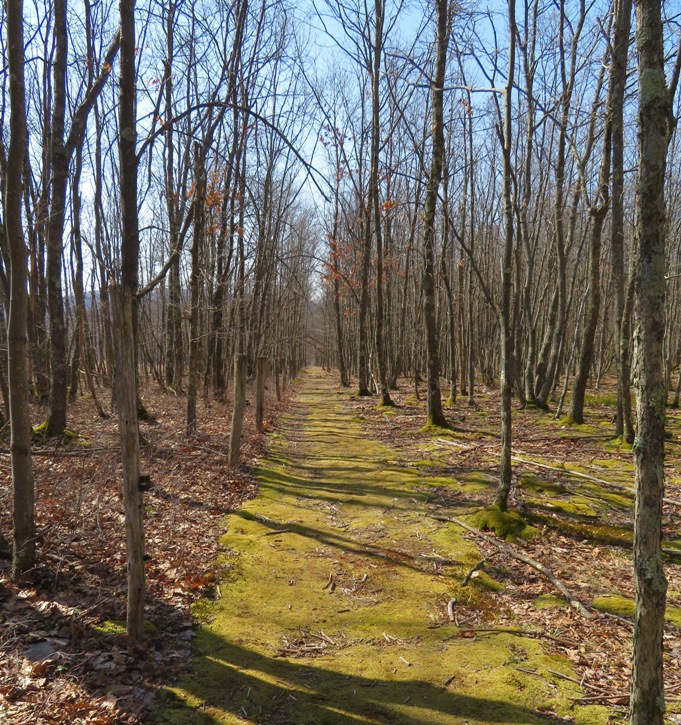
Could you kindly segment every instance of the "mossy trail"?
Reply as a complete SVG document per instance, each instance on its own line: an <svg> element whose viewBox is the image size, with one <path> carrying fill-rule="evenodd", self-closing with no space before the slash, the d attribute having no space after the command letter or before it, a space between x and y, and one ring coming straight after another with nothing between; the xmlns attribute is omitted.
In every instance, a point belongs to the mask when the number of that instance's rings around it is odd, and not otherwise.
<svg viewBox="0 0 681 725"><path fill-rule="evenodd" d="M486 607L485 590L459 587L463 575L478 558L477 549L456 527L427 519L427 491L419 488L422 472L397 465L397 451L368 438L361 425L346 408L348 393L338 392L333 377L316 368L303 373L294 405L259 472L260 494L228 519L224 543L232 553L225 558L226 575L217 601L207 606L207 623L198 630L192 672L169 690L154 718L157 723L248 723L306 725L365 723L555 723L550 711L592 725L607 722L608 710L600 707L569 709L569 700L583 694L569 682L551 678L548 669L571 673L566 661L546 654L540 641L503 634L465 638L447 619L447 604L454 596L462 605Z"/></svg>

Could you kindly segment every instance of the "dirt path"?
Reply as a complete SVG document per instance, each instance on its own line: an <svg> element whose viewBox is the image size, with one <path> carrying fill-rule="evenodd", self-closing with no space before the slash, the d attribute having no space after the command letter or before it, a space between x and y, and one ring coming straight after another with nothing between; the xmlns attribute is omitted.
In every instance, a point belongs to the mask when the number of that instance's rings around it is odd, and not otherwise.
<svg viewBox="0 0 681 725"><path fill-rule="evenodd" d="M263 725L338 725L353 723L528 723L579 722L591 725L607 722L608 710L596 706L569 710L570 700L582 694L576 686L546 674L550 670L571 674L567 662L547 654L541 641L504 634L465 637L447 618L447 603L455 596L463 609L486 606L485 591L477 587L460 588L462 576L478 558L477 548L452 526L427 519L427 493L419 487L420 471L397 465L398 452L369 438L346 405L349 393L337 390L334 378L317 368L304 372L293 407L259 472L261 494L229 518L224 542L232 554L225 557L225 576L217 603L208 607L208 621L197 634L193 672L169 691L165 708L155 716L158 723L259 723Z"/></svg>

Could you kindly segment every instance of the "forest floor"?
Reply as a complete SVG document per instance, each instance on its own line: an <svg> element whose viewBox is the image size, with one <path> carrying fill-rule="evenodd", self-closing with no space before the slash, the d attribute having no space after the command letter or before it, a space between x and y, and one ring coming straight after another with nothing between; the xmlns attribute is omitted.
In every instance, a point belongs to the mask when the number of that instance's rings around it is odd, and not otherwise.
<svg viewBox="0 0 681 725"><path fill-rule="evenodd" d="M497 549L494 540L443 519L481 526L481 514L492 500L498 472L498 391L477 388L475 408L462 400L446 411L453 430L424 430L424 404L402 380L396 408L376 408L376 398L359 398L338 386L336 377L315 367L301 374L292 400L267 401L269 435L255 436L249 406L242 468L231 472L225 465L231 403L204 405L197 439L184 437L184 400L169 394L147 393L157 424L144 424L143 470L152 475L152 489L145 494L149 588L147 649L131 656L125 645L125 560L116 423L95 418L91 401L80 399L70 407L71 426L85 436L62 447L35 441L40 561L32 588L18 589L9 582L9 562L0 558L0 723L65 723L253 723L277 725L367 723L580 723L587 725L624 722L628 697L633 597L631 569L633 463L630 448L612 437L614 392L608 383L588 396L587 425L577 426L541 410L514 410L514 507L521 515L511 548L548 566L592 616L577 613L542 574ZM668 559L669 603L665 644L669 723L681 723L681 578L676 556ZM681 551L677 518L681 510L681 417L669 410L664 548ZM9 466L0 469L0 532L11 531Z"/></svg>
<svg viewBox="0 0 681 725"><path fill-rule="evenodd" d="M165 691L151 719L157 723L258 723L276 725L375 723L581 723L588 725L624 722L628 698L632 597L631 564L633 468L630 449L612 438L612 392L590 395L589 424L577 427L536 409L515 412L515 505L527 523L511 547L549 567L588 610L589 617L577 612L539 572L498 549L492 540L442 519L481 523L479 514L492 501L498 468L498 395L488 391L481 407L469 408L463 401L449 411L452 431L423 430L423 404L410 392L395 393L397 408L375 408L375 399L360 399L337 387L335 377L317 368L303 372L290 412L286 413L257 472L260 493L228 518L216 598L202 609L191 670ZM669 563L669 623L665 634L669 722L679 723L681 583L677 564ZM677 470L679 419L670 410L669 499L681 499ZM669 503L665 547L676 551L675 503ZM480 559L487 559L464 586L463 580Z"/></svg>
<svg viewBox="0 0 681 725"><path fill-rule="evenodd" d="M225 516L258 492L252 469L262 455L267 436L255 433L254 405L248 405L242 441L242 466L231 470L226 466L232 402L202 402L196 438L186 438L186 398L151 386L143 391L143 399L155 420L141 423L142 472L151 475L151 489L144 494L147 563L146 648L141 653L128 653L125 634L126 588L122 478L116 417L98 419L91 399L85 395L69 405L69 427L80 435L61 441L34 438L33 455L36 496L38 564L30 587L18 588L11 582L7 540L11 529L11 486L8 431L0 432L0 722L10 725L139 723L154 702L155 690L186 670L195 631L194 604L214 591ZM266 392L266 429L271 429L289 401L289 388L278 403L271 391ZM31 409L34 427L43 422L47 408L37 405ZM108 408L105 390L100 391L103 405Z"/></svg>

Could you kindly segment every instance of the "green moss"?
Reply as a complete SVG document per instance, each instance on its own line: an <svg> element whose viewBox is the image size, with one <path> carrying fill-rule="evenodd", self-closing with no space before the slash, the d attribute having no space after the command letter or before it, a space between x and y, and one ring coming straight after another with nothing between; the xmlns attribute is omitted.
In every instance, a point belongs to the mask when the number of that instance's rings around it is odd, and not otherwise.
<svg viewBox="0 0 681 725"><path fill-rule="evenodd" d="M612 594L608 594L599 597L595 597L592 602L592 606L599 612L613 614L625 617L633 617L635 610L635 606L634 601L620 595Z"/></svg>
<svg viewBox="0 0 681 725"><path fill-rule="evenodd" d="M585 407L615 407L617 404L617 392L612 393L605 393L585 394Z"/></svg>
<svg viewBox="0 0 681 725"><path fill-rule="evenodd" d="M422 434L427 434L434 433L440 435L444 432L451 431L452 427L448 424L442 425L437 424L429 417L426 423L418 432Z"/></svg>
<svg viewBox="0 0 681 725"><path fill-rule="evenodd" d="M633 506L634 494L623 491L620 492L613 490L606 489L595 483L588 482L580 483L580 489L599 499L606 504L612 507L623 510L629 510Z"/></svg>
<svg viewBox="0 0 681 725"><path fill-rule="evenodd" d="M524 490L540 493L548 492L558 494L566 493L566 488L562 483L545 481L537 479L536 476L530 473L521 473L519 486Z"/></svg>
<svg viewBox="0 0 681 725"><path fill-rule="evenodd" d="M545 403L537 402L527 402L525 409L527 411L534 411L538 410L544 412L549 412L549 405Z"/></svg>
<svg viewBox="0 0 681 725"><path fill-rule="evenodd" d="M606 594L593 599L592 605L598 612L609 613L624 617L633 617L635 612L635 603L632 599L616 594ZM669 623L681 628L681 608L671 605L667 605L665 613L665 620Z"/></svg>
<svg viewBox="0 0 681 725"><path fill-rule="evenodd" d="M446 462L430 459L420 459L412 462L412 466L419 468L441 468L446 466Z"/></svg>
<svg viewBox="0 0 681 725"><path fill-rule="evenodd" d="M583 499L580 501L577 497L573 497L570 501L553 499L537 501L533 501L533 508L543 509L553 513L559 513L567 516L574 517L597 518L597 514L589 504Z"/></svg>
<svg viewBox="0 0 681 725"><path fill-rule="evenodd" d="M541 595L534 600L534 604L535 608L540 610L554 608L562 608L568 606L565 600L554 595L544 594L546 595Z"/></svg>
<svg viewBox="0 0 681 725"><path fill-rule="evenodd" d="M44 439L47 435L48 427L48 421L46 420L38 425L33 427L33 434L34 438L40 439Z"/></svg>
<svg viewBox="0 0 681 725"><path fill-rule="evenodd" d="M498 507L490 507L471 515L470 520L471 524L483 531L487 531L494 532L498 537L511 540L519 538L531 537L536 533L518 513L514 511L501 512Z"/></svg>
<svg viewBox="0 0 681 725"><path fill-rule="evenodd" d="M530 521L539 525L544 525L574 538L596 544L620 546L627 548L632 547L633 535L632 529L622 526L608 525L603 523L576 521L555 514L545 513L534 509L527 515Z"/></svg>
<svg viewBox="0 0 681 725"><path fill-rule="evenodd" d="M125 636L127 631L125 620L105 620L100 624L93 626L93 630L98 633L106 635L118 635ZM145 635L150 636L154 635L157 631L156 626L151 622L145 619L143 626Z"/></svg>
<svg viewBox="0 0 681 725"><path fill-rule="evenodd" d="M483 485L488 488L491 485L496 485L497 481L493 476L484 472L474 471L461 477L460 479L470 483Z"/></svg>
<svg viewBox="0 0 681 725"><path fill-rule="evenodd" d="M593 465L603 468L628 472L633 472L634 468L634 464L630 461L623 461L617 458L607 458L603 459L595 459L592 461Z"/></svg>
<svg viewBox="0 0 681 725"><path fill-rule="evenodd" d="M88 436L85 436L66 428L63 433L60 439L60 442L65 445L72 444L78 444L84 446L89 446L91 442ZM48 433L48 421L46 420L32 429L34 439L41 440L46 440Z"/></svg>
<svg viewBox="0 0 681 725"><path fill-rule="evenodd" d="M627 442L624 436L615 436L607 441L605 445L607 449L608 448L631 453L633 450L633 446L631 443Z"/></svg>
<svg viewBox="0 0 681 725"><path fill-rule="evenodd" d="M470 582L473 586L483 591L498 592L505 590L505 585L491 577L489 574L481 570L473 572Z"/></svg>
<svg viewBox="0 0 681 725"><path fill-rule="evenodd" d="M454 525L429 519L428 493L434 488L462 489L452 478L384 465L397 457L394 449L370 439L332 392L336 383L334 377L312 368L297 391L297 408L304 411L304 427L295 427L295 441L276 438L257 472L260 495L230 516L223 542L228 551L221 599L204 605L205 625L197 632L192 670L167 690L149 721L166 725L186 725L190 723L291 722L300 725L355 725L359 723L425 723L453 725L512 722L540 725L548 721L542 713L551 709L584 725L605 725L610 710L599 706L571 710L571 699L582 694L577 687L563 681L549 691L543 679L518 671L508 652L519 643L516 635L452 639L453 627L447 625L447 604L452 598L483 613L497 606L489 592L501 585L482 572L474 586L462 588L459 581L481 556L477 546ZM537 673L556 668L572 676L568 662L545 654L541 640L523 640L523 662ZM490 475L478 472L476 479L490 485Z"/></svg>

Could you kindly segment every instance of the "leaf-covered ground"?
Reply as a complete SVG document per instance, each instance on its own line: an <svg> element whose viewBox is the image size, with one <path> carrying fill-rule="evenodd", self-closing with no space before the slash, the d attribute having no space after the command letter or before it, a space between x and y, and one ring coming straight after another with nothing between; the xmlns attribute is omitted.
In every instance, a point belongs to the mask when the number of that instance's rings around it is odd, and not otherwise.
<svg viewBox="0 0 681 725"><path fill-rule="evenodd" d="M157 723L461 723L624 723L629 684L632 592L631 566L633 462L629 448L612 438L613 392L607 384L588 398L587 426L574 426L540 410L514 411L514 507L528 525L512 546L549 567L593 616L578 615L540 573L497 550L491 542L441 519L455 517L471 524L492 498L498 470L498 394L478 387L475 408L461 401L448 410L452 431L424 431L424 404L405 381L393 396L400 407L383 409L338 387L335 376L314 368L301 376L292 407L269 402L271 436L257 437L248 421L244 460L251 466L230 472L225 463L230 402L203 408L198 438L188 442L184 434L184 399L152 392L147 403L159 422L142 426L144 471L151 474L153 487L145 496L150 592L147 652L129 656L122 633L125 605L122 506L115 420L98 421L90 401L81 398L71 408L71 426L85 436L61 448L36 440L40 564L32 589L17 590L9 581L9 560L0 558L0 721L11 723L137 723L146 715ZM676 558L669 558L669 622L665 636L669 722L681 722L676 703L681 695L681 581ZM681 419L670 409L664 548L681 549L676 537L681 487L678 472ZM0 472L0 533L10 532L11 491L6 447ZM462 580L484 559L465 587ZM45 413L36 407L34 423Z"/></svg>
<svg viewBox="0 0 681 725"><path fill-rule="evenodd" d="M50 723L97 723L138 723L153 702L155 689L185 670L195 629L191 605L214 590L219 573L216 568L225 516L255 494L258 487L250 471L260 457L265 436L255 434L252 405L247 409L242 468L231 471L226 464L231 401L200 407L199 435L188 442L185 435L186 399L152 389L144 399L156 422L141 424L143 472L151 475L151 489L144 494L147 553L148 637L146 652L129 656L124 635L125 605L125 553L121 475L116 419L99 420L91 401L83 397L69 407L69 426L83 436L58 447L54 441L35 440L34 451L38 529L38 564L32 588L19 589L10 582L10 561L5 547L0 558L0 721L14 725ZM7 436L0 441L0 534L11 533L11 487ZM288 400L288 390L280 404L268 393L267 424L271 429ZM47 411L37 406L33 411L34 424L39 424Z"/></svg>
<svg viewBox="0 0 681 725"><path fill-rule="evenodd" d="M334 377L315 368L304 374L293 406L258 473L260 494L228 519L221 598L205 610L191 671L170 688L154 714L157 723L534 723L569 722L590 724L623 722L629 687L631 494L623 488L633 484L631 453L611 438L608 402L592 396L590 425L573 427L535 410L516 413L517 462L515 504L529 525L513 546L550 567L592 614L588 619L570 608L541 574L498 551L491 543L439 519L454 516L469 521L492 500L498 456L496 394L485 393L484 407L451 409L452 432L421 432L424 406L410 393L396 393L398 409L376 409L374 400L358 399L337 388ZM671 607L666 642L671 723L677 721L673 704L679 685L679 610ZM675 565L669 567L671 604L678 603L680 587ZM485 562L464 587L463 578L484 557ZM672 525L665 545L674 548ZM669 497L678 494L672 481Z"/></svg>

